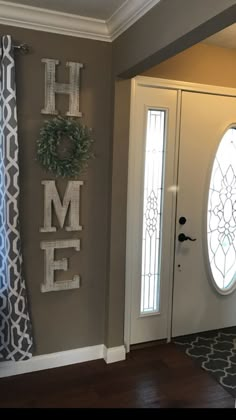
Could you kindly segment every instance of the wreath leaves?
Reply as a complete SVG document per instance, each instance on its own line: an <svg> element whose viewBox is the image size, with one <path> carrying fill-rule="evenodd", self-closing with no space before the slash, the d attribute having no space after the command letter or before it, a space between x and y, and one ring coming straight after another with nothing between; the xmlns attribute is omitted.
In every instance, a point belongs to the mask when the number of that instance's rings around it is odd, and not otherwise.
<svg viewBox="0 0 236 420"><path fill-rule="evenodd" d="M48 171L52 172L57 177L67 178L76 177L87 167L88 160L94 156L92 152L92 146L93 140L91 136L91 131L85 126L81 124L78 120L59 116L50 120L46 120L40 131L40 135L37 141L37 159L42 166ZM58 154L58 148L63 138L68 139L72 144L72 152L66 157L60 158Z"/></svg>

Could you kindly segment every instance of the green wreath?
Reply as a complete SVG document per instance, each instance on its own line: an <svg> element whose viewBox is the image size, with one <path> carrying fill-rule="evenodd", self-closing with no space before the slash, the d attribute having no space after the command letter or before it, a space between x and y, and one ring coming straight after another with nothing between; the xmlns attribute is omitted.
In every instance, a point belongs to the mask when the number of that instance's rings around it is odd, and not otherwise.
<svg viewBox="0 0 236 420"><path fill-rule="evenodd" d="M88 161L93 155L91 151L91 148L93 141L90 130L75 119L63 117L59 116L50 120L46 120L40 131L40 135L37 141L37 159L40 163L47 171L51 171L56 177L61 177L65 178L72 177L77 177L87 165ZM61 144L66 141L68 143L64 145L64 150L60 151Z"/></svg>

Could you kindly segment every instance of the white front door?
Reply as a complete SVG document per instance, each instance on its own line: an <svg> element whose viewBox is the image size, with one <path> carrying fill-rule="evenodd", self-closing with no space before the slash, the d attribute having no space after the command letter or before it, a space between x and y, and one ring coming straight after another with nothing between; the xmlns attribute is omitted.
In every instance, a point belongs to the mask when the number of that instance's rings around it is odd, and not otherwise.
<svg viewBox="0 0 236 420"><path fill-rule="evenodd" d="M176 143L178 91L169 89L155 89L144 86L136 86L133 81L133 88L135 92L132 105L132 136L130 144L129 169L127 239L127 252L126 275L131 305L128 309L129 313L126 342L133 344L166 338L169 322L170 295L172 271L175 205L175 195L172 191L176 176L174 167Z"/></svg>
<svg viewBox="0 0 236 420"><path fill-rule="evenodd" d="M226 169L225 182L224 174L212 181L212 170L219 145L228 128L236 124L236 92L232 90L224 95L224 89L212 88L210 95L205 87L200 87L200 94L197 86L162 81L146 78L137 78L133 83L133 94L131 108L131 136L130 140L127 227L126 278L126 303L125 340L127 345L150 341L235 325L236 321L236 295L234 282L227 288L214 286L214 272L224 273L228 270L228 276L235 270L236 252L236 227L234 231L234 219L236 224L236 195L234 195L234 174ZM178 240L180 234L184 234L191 239L182 242ZM236 174L235 165L227 161L226 166L234 166L233 170ZM213 184L211 197L209 191L211 180ZM217 238L222 242L220 248L217 243ZM215 182L219 184L214 192ZM208 210L210 201L212 208ZM211 221L209 215L214 216Z"/></svg>
<svg viewBox="0 0 236 420"><path fill-rule="evenodd" d="M172 332L173 336L178 336L197 332L222 328L236 325L236 294L233 282L228 290L227 286L236 274L236 251L235 247L236 223L236 144L234 130L229 134L228 143L221 145L227 148L221 154L212 173L213 166L218 148L224 135L231 126L236 126L236 98L224 96L192 92L182 92L178 182L179 186L176 225L177 236L174 277L174 288ZM225 289L221 290L214 286L214 275L220 281L227 278L227 272L230 277ZM197 241L187 240L183 242L178 241L179 234L183 234ZM178 222L182 216L187 220L183 226ZM209 189L212 178L212 192L209 197ZM208 252L208 242L210 247L210 252ZM210 206L208 212L208 201Z"/></svg>

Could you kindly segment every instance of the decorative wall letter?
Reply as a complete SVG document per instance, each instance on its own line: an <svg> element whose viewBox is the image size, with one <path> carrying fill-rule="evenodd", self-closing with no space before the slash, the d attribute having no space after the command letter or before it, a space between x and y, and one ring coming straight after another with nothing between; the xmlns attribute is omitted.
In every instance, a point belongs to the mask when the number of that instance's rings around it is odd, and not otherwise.
<svg viewBox="0 0 236 420"><path fill-rule="evenodd" d="M65 84L56 82L55 74L56 72L56 67L59 63L59 60L47 59L42 59L42 62L45 63L45 107L41 112L44 114L52 114L57 115L58 113L55 107L55 94L69 94L69 112L65 115L69 116L80 117L83 115L80 111L79 103L80 91L80 69L83 68L83 64L79 63L71 62L67 62L66 65L70 70L70 84Z"/></svg>
<svg viewBox="0 0 236 420"><path fill-rule="evenodd" d="M54 280L54 271L59 270L68 271L68 260L65 258L61 260L55 261L54 258L54 253L55 249L70 248L75 248L76 252L80 250L80 240L59 240L52 242L40 242L41 249L45 250L45 269L44 282L41 286L41 292L45 293L46 292L58 291L72 289L76 289L80 287L80 277L77 275L74 276L73 280L69 280L56 282Z"/></svg>
<svg viewBox="0 0 236 420"><path fill-rule="evenodd" d="M56 227L52 227L52 203L53 205L59 222L60 228L63 228L65 221L66 215L69 208L69 226L66 227L66 231L81 231L82 227L80 224L80 216L79 212L80 202L80 188L84 183L81 181L69 181L67 187L63 200L62 204L54 181L42 181L42 185L44 185L44 227L39 230L42 232L54 232L57 230Z"/></svg>

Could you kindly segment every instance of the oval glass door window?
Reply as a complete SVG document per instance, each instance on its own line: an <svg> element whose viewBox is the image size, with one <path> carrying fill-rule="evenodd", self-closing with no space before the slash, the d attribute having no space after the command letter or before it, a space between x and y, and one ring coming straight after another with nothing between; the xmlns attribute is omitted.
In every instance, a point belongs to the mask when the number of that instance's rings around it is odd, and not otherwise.
<svg viewBox="0 0 236 420"><path fill-rule="evenodd" d="M209 192L207 225L208 251L210 265L215 287L221 294L227 294L233 291L236 286L236 128L230 128L223 137L218 148L214 162L212 172Z"/></svg>

